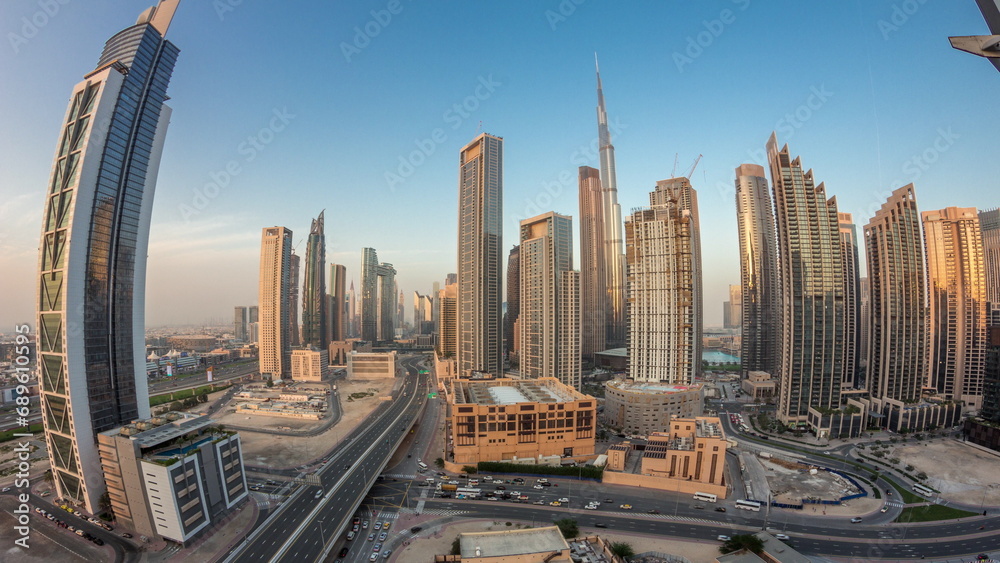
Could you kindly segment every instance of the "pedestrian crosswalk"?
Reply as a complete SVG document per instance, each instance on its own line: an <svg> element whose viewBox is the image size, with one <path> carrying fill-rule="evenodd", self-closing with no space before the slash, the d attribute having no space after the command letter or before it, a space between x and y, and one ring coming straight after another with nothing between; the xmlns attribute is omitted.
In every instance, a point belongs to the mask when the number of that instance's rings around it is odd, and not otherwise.
<svg viewBox="0 0 1000 563"><path fill-rule="evenodd" d="M887 500L885 504L892 507L903 507L906 505L903 502L894 500Z"/></svg>
<svg viewBox="0 0 1000 563"><path fill-rule="evenodd" d="M458 516L467 514L467 511L442 509L441 509L429 508L427 509L419 510L420 514L442 516ZM416 509L403 508L398 512L412 515L419 513Z"/></svg>
<svg viewBox="0 0 1000 563"><path fill-rule="evenodd" d="M662 514L647 514L643 517L665 520L676 521L681 521L699 523L718 524L718 521L715 521L706 519L683 516L677 516ZM610 513L614 516L629 517L634 517L635 514L628 512L623 512L619 511Z"/></svg>
<svg viewBox="0 0 1000 563"><path fill-rule="evenodd" d="M384 474L383 477L388 478L404 479L411 480L416 478L416 475L412 474Z"/></svg>

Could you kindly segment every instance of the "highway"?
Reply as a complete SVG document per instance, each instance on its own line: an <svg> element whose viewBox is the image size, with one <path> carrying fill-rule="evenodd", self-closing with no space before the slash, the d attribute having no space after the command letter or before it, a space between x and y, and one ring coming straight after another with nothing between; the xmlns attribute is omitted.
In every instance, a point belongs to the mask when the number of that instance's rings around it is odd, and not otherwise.
<svg viewBox="0 0 1000 563"><path fill-rule="evenodd" d="M405 358L401 361L408 371L404 384L391 400L379 406L373 414L372 421L335 449L327 459L325 467L318 472L324 486L301 486L264 525L253 532L246 541L231 552L226 561L251 562L278 561L317 561L350 524L352 515L391 456L426 400L427 376L418 375L414 364L420 358Z"/></svg>

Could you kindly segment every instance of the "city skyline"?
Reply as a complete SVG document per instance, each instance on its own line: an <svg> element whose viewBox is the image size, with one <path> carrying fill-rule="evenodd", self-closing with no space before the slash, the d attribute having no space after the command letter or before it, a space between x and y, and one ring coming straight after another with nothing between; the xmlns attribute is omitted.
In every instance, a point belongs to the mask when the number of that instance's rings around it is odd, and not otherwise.
<svg viewBox="0 0 1000 563"><path fill-rule="evenodd" d="M451 156L481 125L509 138L505 227L512 233L519 219L550 210L579 218L575 190L577 165L599 166L593 127L593 52L598 51L616 153L620 204L627 209L640 205L657 178L669 176L675 152L683 170L699 152L706 154L691 182L702 193L706 254L705 325L720 325L727 287L739 279L737 236L732 218L732 168L763 152L760 140L775 129L809 158L855 221L866 222L889 192L913 180L929 208L957 206L995 207L976 194L991 193L998 166L982 156L999 118L981 110L996 76L982 59L950 49L947 35L985 33L986 27L974 3L923 7L896 30L887 29L893 3L879 2L852 10L795 6L793 16L841 23L864 34L868 42L853 42L822 29L808 41L826 44L823 54L809 48L793 57L819 56L822 69L769 82L771 93L717 94L733 81L723 70L741 62L726 57L784 7L722 2L711 6L652 6L648 20L666 20L671 40L640 61L630 55L647 40L594 39L593 29L607 21L641 30L647 24L603 6L582 7L564 22L549 23L543 7L523 4L508 9L461 7L439 24L461 17L489 18L500 34L519 18L530 21L522 48L441 75L441 81L411 102L375 92L387 89L369 71L398 63L389 60L442 11L404 9L360 54L347 59L339 51L372 16L362 7L320 7L317 22L337 14L323 77L352 85L331 90L339 110L323 108L302 88L260 88L247 85L256 76L245 63L222 57L221 42L247 48L267 62L305 45L292 39L273 55L257 51L255 30L269 25L280 38L306 22L303 15L277 6L241 6L220 16L210 6L192 5L173 30L191 52L209 55L216 77L191 68L175 78L176 98L186 107L174 117L152 221L148 325L228 319L233 305L254 303L257 247L256 226L282 224L304 233L314 211L295 201L276 211L287 190L271 190L274 185L294 185L303 192L323 189L334 166L343 179L320 204L330 206L353 186L361 186L391 218L426 209L430 201L448 201L454 171ZM32 40L0 54L0 64L23 81L23 88L0 94L7 106L28 110L4 117L7 128L24 132L15 143L6 140L2 217L9 229L3 238L0 266L14 272L32 268L41 201L35 186L44 185L52 150L45 133L59 120L60 85L78 80L92 53L66 51L66 42L98 32L111 36L120 6L100 5L83 10L66 5ZM362 247L373 246L400 271L399 287L424 293L454 266L452 205L443 205L442 219L423 226L431 246L376 230L355 228L351 221L330 222L329 261L358 265ZM35 292L26 276L13 277L0 308L8 325L32 315L22 298ZM437 127L447 136L391 191L385 179ZM298 165L318 150L332 155L349 137L357 146L344 148L319 180ZM726 7L737 16L708 46L688 45ZM897 88L916 90L914 58L933 68L942 79L901 100ZM347 107L377 126L365 127L348 115L343 138L316 142ZM267 143L250 162L240 151L241 143L264 130ZM230 271L234 280L230 299L220 299L210 280ZM750 50L754 53L784 47L807 36L804 29ZM38 9L33 2L6 3L12 23ZM366 198L346 199L344 217L358 217L370 202ZM235 103L222 108L186 91L198 88ZM387 138L371 110L382 112L400 128ZM423 73L405 72L391 80L404 83L423 79ZM776 72L774 64L753 62L764 78ZM436 48L416 55L439 68ZM665 105L661 90L680 81L689 84L683 92L672 86ZM226 186L208 197L204 188L215 179ZM475 111L453 111L471 96ZM558 58L539 46L563 45ZM543 68L554 80L533 80ZM194 279L184 273L194 269L204 274ZM182 205L196 212L182 218ZM461 34L442 48L467 39ZM226 171L231 160L240 172Z"/></svg>

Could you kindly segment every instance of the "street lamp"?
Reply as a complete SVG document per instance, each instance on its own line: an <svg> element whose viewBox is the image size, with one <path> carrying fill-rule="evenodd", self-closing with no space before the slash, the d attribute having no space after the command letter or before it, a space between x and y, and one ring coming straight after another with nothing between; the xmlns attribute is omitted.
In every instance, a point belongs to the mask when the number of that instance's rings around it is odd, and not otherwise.
<svg viewBox="0 0 1000 563"><path fill-rule="evenodd" d="M325 549L326 544L325 533L323 526L323 521L318 519L317 523L319 524L321 532L322 547Z"/></svg>

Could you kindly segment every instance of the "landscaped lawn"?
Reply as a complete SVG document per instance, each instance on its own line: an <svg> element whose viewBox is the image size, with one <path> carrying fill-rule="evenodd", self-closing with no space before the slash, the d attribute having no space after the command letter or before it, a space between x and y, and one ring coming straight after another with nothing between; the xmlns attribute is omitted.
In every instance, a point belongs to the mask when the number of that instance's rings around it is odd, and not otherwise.
<svg viewBox="0 0 1000 563"><path fill-rule="evenodd" d="M942 505L932 504L931 505L910 507L905 507L900 515L895 521L900 523L919 522L924 522L944 520L950 520L970 516L975 516L976 513L966 511Z"/></svg>

